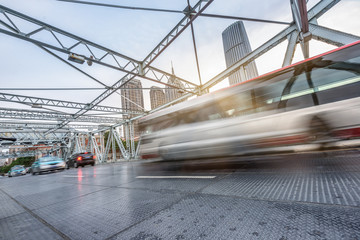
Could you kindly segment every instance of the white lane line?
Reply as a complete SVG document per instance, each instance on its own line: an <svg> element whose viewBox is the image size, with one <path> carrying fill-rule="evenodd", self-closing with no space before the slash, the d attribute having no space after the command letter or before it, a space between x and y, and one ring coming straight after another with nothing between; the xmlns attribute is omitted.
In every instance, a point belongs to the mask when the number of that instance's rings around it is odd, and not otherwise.
<svg viewBox="0 0 360 240"><path fill-rule="evenodd" d="M74 177L72 178L85 177L83 176L77 176L67 175L63 175L63 177Z"/></svg>
<svg viewBox="0 0 360 240"><path fill-rule="evenodd" d="M137 176L136 178L144 179L148 178L159 179L211 179L217 177L215 176Z"/></svg>

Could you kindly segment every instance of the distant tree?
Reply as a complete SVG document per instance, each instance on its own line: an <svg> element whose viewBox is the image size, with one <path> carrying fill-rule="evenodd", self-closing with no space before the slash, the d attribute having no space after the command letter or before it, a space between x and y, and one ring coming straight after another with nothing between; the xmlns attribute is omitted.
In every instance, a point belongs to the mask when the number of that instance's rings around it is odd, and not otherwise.
<svg viewBox="0 0 360 240"><path fill-rule="evenodd" d="M33 163L35 161L35 157L21 157L19 158L18 158L9 165L1 167L0 170L1 173L7 173L13 166L18 165L23 165L25 167L30 167Z"/></svg>

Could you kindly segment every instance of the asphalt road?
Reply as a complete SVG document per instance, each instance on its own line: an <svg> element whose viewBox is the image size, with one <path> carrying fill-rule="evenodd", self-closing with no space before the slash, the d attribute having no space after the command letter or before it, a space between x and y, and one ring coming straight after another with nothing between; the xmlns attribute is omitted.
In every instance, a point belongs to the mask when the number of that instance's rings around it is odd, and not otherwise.
<svg viewBox="0 0 360 240"><path fill-rule="evenodd" d="M264 156L251 156L236 158L229 158L168 162L154 160L150 161L122 162L99 165L34 176L30 175L0 179L0 239L152 239L356 239L360 239L360 152L354 149L346 151L333 151L302 154L291 154Z"/></svg>

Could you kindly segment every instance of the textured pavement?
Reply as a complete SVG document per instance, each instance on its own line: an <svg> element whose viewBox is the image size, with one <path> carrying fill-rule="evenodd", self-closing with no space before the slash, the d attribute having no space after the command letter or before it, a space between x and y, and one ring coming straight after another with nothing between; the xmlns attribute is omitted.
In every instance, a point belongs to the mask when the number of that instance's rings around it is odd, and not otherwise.
<svg viewBox="0 0 360 240"><path fill-rule="evenodd" d="M360 153L356 150L349 151L303 154L295 154L194 161L166 162L121 162L110 164L99 165L34 176L30 175L0 179L0 239L131 239L135 240L176 239L309 239L360 239ZM154 176L166 178L146 178L146 176ZM191 178L200 176L209 178Z"/></svg>

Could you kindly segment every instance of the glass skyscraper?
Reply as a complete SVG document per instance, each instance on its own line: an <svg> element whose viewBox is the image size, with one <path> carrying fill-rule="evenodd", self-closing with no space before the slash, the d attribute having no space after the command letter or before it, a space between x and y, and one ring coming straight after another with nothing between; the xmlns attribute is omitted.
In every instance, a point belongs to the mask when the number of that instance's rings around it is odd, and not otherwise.
<svg viewBox="0 0 360 240"><path fill-rule="evenodd" d="M244 25L242 21L237 21L225 29L222 34L223 44L225 55L226 64L227 68L231 66L251 52L252 52L250 44ZM230 85L245 81L258 76L258 73L255 62L251 62L246 65L242 66L240 69L229 76L229 81Z"/></svg>

